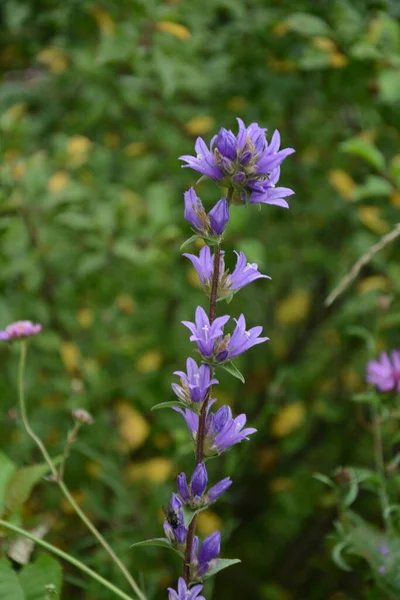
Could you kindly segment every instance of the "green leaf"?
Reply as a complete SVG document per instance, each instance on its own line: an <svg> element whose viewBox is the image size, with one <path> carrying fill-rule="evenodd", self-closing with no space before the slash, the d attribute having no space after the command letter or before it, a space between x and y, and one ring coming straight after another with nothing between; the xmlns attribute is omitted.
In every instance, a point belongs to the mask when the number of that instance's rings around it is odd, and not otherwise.
<svg viewBox="0 0 400 600"><path fill-rule="evenodd" d="M341 555L348 546L348 541L343 541L338 544L333 548L332 555L332 559L339 568L345 571L352 571L352 569L345 561Z"/></svg>
<svg viewBox="0 0 400 600"><path fill-rule="evenodd" d="M291 30L307 37L320 36L326 36L333 33L327 23L323 19L311 14L298 12L296 13L292 13L285 21Z"/></svg>
<svg viewBox="0 0 400 600"><path fill-rule="evenodd" d="M16 469L16 467L12 461L3 453L1 451L0 456L0 516L3 510L5 490L8 482L12 475Z"/></svg>
<svg viewBox="0 0 400 600"><path fill-rule="evenodd" d="M184 404L176 401L166 401L168 402L163 402L155 405L151 407L151 410L160 410L160 409L176 407L176 406L181 407L187 408L188 407Z"/></svg>
<svg viewBox="0 0 400 600"><path fill-rule="evenodd" d="M193 235L184 242L182 244L180 247L180 251L182 251L184 249L193 242L198 239L203 239L203 236L201 235Z"/></svg>
<svg viewBox="0 0 400 600"><path fill-rule="evenodd" d="M385 159L383 153L370 142L358 137L354 137L344 142L340 145L340 149L344 152L360 157L376 169L381 170L385 169Z"/></svg>
<svg viewBox="0 0 400 600"><path fill-rule="evenodd" d="M371 391L369 392L368 392L356 394L351 397L351 401L356 402L364 402L375 406L379 404L379 398L375 391Z"/></svg>
<svg viewBox="0 0 400 600"><path fill-rule="evenodd" d="M26 566L22 569L19 575L20 583L25 594L25 600L45 600L46 596L47 586L55 586L51 589L52 593L47 596L53 600L58 600L61 598L62 578L62 568L58 561L52 557L46 554L40 554L33 563Z"/></svg>
<svg viewBox="0 0 400 600"><path fill-rule="evenodd" d="M358 495L359 485L358 487L358 482L356 479L352 479L348 485L348 489L345 495L344 494L343 502L346 507L350 507L351 505L356 499Z"/></svg>
<svg viewBox="0 0 400 600"><path fill-rule="evenodd" d="M221 364L220 366L229 373L238 379L243 383L245 383L245 380L243 375L242 374L235 365L231 362L226 362L228 363Z"/></svg>
<svg viewBox="0 0 400 600"><path fill-rule="evenodd" d="M311 476L315 479L328 486L332 488L336 488L336 486L334 482L328 477L323 474L319 473L315 473Z"/></svg>
<svg viewBox="0 0 400 600"><path fill-rule="evenodd" d="M218 573L220 571L236 564L241 563L241 559L218 559L216 566L211 569L204 575L203 579L206 579L211 577Z"/></svg>
<svg viewBox="0 0 400 600"><path fill-rule="evenodd" d="M154 538L147 540L137 542L131 545L130 548L137 547L147 547L156 546L166 548L175 552L182 556L182 552L176 549L167 538Z"/></svg>
<svg viewBox="0 0 400 600"><path fill-rule="evenodd" d="M382 101L386 103L391 104L398 102L400 99L400 69L388 69L380 72L378 76L379 96Z"/></svg>
<svg viewBox="0 0 400 600"><path fill-rule="evenodd" d="M355 326L351 326L345 330L345 333L350 336L357 337L364 340L368 349L371 354L375 354L376 350L376 346L374 337L372 333L367 329L363 327Z"/></svg>
<svg viewBox="0 0 400 600"><path fill-rule="evenodd" d="M4 499L4 509L6 513L10 514L16 511L29 497L34 486L49 472L49 468L47 464L39 464L20 468L16 470L8 482L6 487Z"/></svg>
<svg viewBox="0 0 400 600"><path fill-rule="evenodd" d="M4 558L0 560L0 600L26 600L17 575L12 569L11 565L7 559Z"/></svg>
<svg viewBox="0 0 400 600"><path fill-rule="evenodd" d="M390 195L393 190L391 183L382 177L371 175L366 180L364 184L359 186L354 190L353 195L353 200L358 201L368 198L373 198L382 196L386 196Z"/></svg>

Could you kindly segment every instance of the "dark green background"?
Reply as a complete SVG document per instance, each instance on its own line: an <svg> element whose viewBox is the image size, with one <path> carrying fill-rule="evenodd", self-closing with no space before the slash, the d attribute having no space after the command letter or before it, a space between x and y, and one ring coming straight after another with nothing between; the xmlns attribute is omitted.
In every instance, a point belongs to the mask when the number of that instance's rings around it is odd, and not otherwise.
<svg viewBox="0 0 400 600"><path fill-rule="evenodd" d="M353 286L328 311L323 300L354 262L398 221L399 195L400 5L397 1L337 0L301 1L237 0L137 0L101 1L4 0L1 5L0 186L0 326L24 317L44 323L45 331L31 343L27 377L29 408L33 425L56 455L71 424L70 409L83 406L94 413L96 424L83 430L66 470L66 482L136 576L140 571L149 599L166 598L165 586L175 584L182 565L162 549L128 549L134 541L162 535L161 505L167 503L177 472L191 472L193 460L184 423L173 411L150 412L151 405L171 399L172 371L181 369L192 349L180 320L192 318L197 304L207 304L178 248L191 231L183 218L183 192L198 179L193 171L181 169L177 156L191 153L198 133L208 140L222 126L236 130L235 117L281 131L283 146L297 149L282 165L281 185L294 188L290 211L268 206L234 207L226 241L226 263L234 264L232 249L243 250L273 281L259 281L217 308L234 316L244 312L250 326L262 324L271 341L250 351L237 362L247 378L245 385L222 373L217 394L221 402L229 402L236 413L244 411L259 434L209 465L212 481L231 474L235 484L213 511L222 519L223 556L241 558L243 564L219 575L206 599L333 600L370 598L368 574L361 563L356 573L343 573L331 562L328 535L337 510L327 489L311 477L316 470L327 474L340 464L372 465L370 437L349 396L364 389L365 345L347 334L350 325L373 327L379 294L393 293L392 316L378 338L380 348L398 343L395 294L400 285L400 271L394 244L376 257ZM123 587L125 583L48 483L38 487L23 513L27 528L49 512L57 519L48 538ZM16 419L16 347L1 347L1 448L22 465L40 458ZM67 567L64 598L106 600L110 594ZM384 168L342 151L341 143L356 136L375 144L385 156ZM208 210L221 192L211 183L202 183L199 192ZM132 436L131 445L122 445L121 419ZM373 502L364 507L379 526ZM138 412L149 425L146 436Z"/></svg>

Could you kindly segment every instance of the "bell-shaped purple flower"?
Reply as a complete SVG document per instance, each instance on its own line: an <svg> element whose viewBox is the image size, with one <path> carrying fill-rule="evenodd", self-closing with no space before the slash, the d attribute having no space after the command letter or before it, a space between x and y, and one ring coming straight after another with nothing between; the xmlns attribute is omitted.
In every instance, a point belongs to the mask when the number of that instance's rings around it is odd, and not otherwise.
<svg viewBox="0 0 400 600"><path fill-rule="evenodd" d="M232 201L236 203L262 203L271 204L288 208L288 203L283 199L294 193L290 188L276 188L280 173L279 167L286 158L295 151L291 148L280 149L280 132L275 131L269 143L266 138L266 129L262 128L256 123L251 123L247 128L242 120L238 118L239 131L236 137L232 132L222 128L217 135L213 137L209 149L202 139L198 138L195 148L198 157L186 156L179 157L187 163L184 167L189 167L217 181L222 181L227 186L233 186L234 190Z"/></svg>
<svg viewBox="0 0 400 600"><path fill-rule="evenodd" d="M203 584L198 584L193 586L189 588L183 578L179 578L177 591L173 590L172 588L168 588L169 595L167 600L205 600L204 596L199 595L203 588Z"/></svg>
<svg viewBox="0 0 400 600"><path fill-rule="evenodd" d="M221 453L230 447L244 440L248 440L250 435L258 431L254 428L245 428L246 420L246 415L242 414L233 419L231 408L225 405L219 409L216 413L209 413L211 402L207 409L207 413L205 432L205 437L204 452L205 456L210 456ZM196 443L199 425L199 416L191 410L174 407L173 410L180 413L184 418L187 425L193 441Z"/></svg>
<svg viewBox="0 0 400 600"><path fill-rule="evenodd" d="M194 157L189 155L180 156L178 159L188 163L182 167L188 167L214 180L222 180L224 176L221 169L217 164L216 159L212 150L208 148L203 139L198 137L195 144L195 150L198 156Z"/></svg>
<svg viewBox="0 0 400 600"><path fill-rule="evenodd" d="M208 502L211 503L217 500L231 485L232 481L230 477L226 477L210 488L207 494Z"/></svg>
<svg viewBox="0 0 400 600"><path fill-rule="evenodd" d="M229 207L226 198L221 198L211 210L208 214L209 219L211 227L211 233L214 235L221 235L225 229L226 226L229 220Z"/></svg>
<svg viewBox="0 0 400 600"><path fill-rule="evenodd" d="M163 526L165 534L172 543L177 546L181 546L186 542L187 531L184 522L184 516L182 506L182 502L176 494L172 494L170 502L168 506L164 511L166 517Z"/></svg>
<svg viewBox="0 0 400 600"><path fill-rule="evenodd" d="M217 379L211 377L211 370L209 365L203 364L198 367L197 363L192 358L188 358L186 363L187 373L180 371L173 372L181 378L181 387L177 384L173 383L172 388L174 392L181 401L189 405L193 402L196 403L202 403L208 390L213 385L219 383Z"/></svg>
<svg viewBox="0 0 400 600"><path fill-rule="evenodd" d="M228 477L220 481L209 489L208 493L205 491L207 486L208 476L204 463L200 463L196 468L191 478L190 484L188 487L186 476L183 472L177 478L177 486L178 492L183 502L189 506L192 510L196 510L201 507L205 506L217 500L229 487L232 483L231 479Z"/></svg>
<svg viewBox="0 0 400 600"><path fill-rule="evenodd" d="M251 193L249 201L251 203L261 203L279 206L285 208L289 208L289 204L283 199L294 194L294 191L289 188L281 187L276 187L276 184L279 179L280 173L280 167L276 167L268 179L250 182L249 186Z"/></svg>
<svg viewBox="0 0 400 600"><path fill-rule="evenodd" d="M236 137L231 130L229 131L222 127L216 138L216 146L220 154L224 157L232 161L236 159L237 142Z"/></svg>
<svg viewBox="0 0 400 600"><path fill-rule="evenodd" d="M193 266L196 269L201 285L208 290L211 286L211 282L214 268L214 255L211 255L210 248L206 245L201 249L198 257L195 255L187 253L182 254L191 261ZM224 268L224 262L223 258L224 252L221 252L220 267L220 275L222 275Z"/></svg>
<svg viewBox="0 0 400 600"><path fill-rule="evenodd" d="M208 479L206 468L204 463L199 463L194 471L192 476L190 485L192 494L200 498L203 494L207 485Z"/></svg>
<svg viewBox="0 0 400 600"><path fill-rule="evenodd" d="M258 270L258 265L255 263L248 263L243 252L238 253L235 251L237 257L237 261L235 269L229 277L230 289L236 291L240 289L259 278L264 278L271 279L269 276L261 274Z"/></svg>
<svg viewBox="0 0 400 600"><path fill-rule="evenodd" d="M206 358L210 358L213 354L215 341L221 337L223 333L223 327L231 317L227 316L222 316L215 319L211 325L207 315L202 307L197 307L195 315L195 323L185 321L181 321L192 333L189 341L195 341L201 354Z"/></svg>
<svg viewBox="0 0 400 600"><path fill-rule="evenodd" d="M372 360L368 362L366 379L368 383L372 384L381 392L395 391L400 394L400 351L394 349L389 356L386 352L382 352L378 360Z"/></svg>
<svg viewBox="0 0 400 600"><path fill-rule="evenodd" d="M33 323L30 321L27 320L23 321L18 321L13 323L9 325L2 331L0 331L0 340L5 341L11 341L24 338L33 336L38 334L42 329L42 325Z"/></svg>
<svg viewBox="0 0 400 600"><path fill-rule="evenodd" d="M200 199L197 195L193 187L184 193L184 205L185 203L184 215L185 219L189 222L196 231L201 233L208 234L209 232L210 224L202 203Z"/></svg>
<svg viewBox="0 0 400 600"><path fill-rule="evenodd" d="M219 553L220 553L221 535L219 531L216 531L205 539L200 546L197 557L198 559L198 568L197 575L201 577L212 567L211 562L218 557Z"/></svg>
<svg viewBox="0 0 400 600"><path fill-rule="evenodd" d="M236 327L232 335L233 336L226 336L216 345L215 352L217 361L224 361L229 360L245 352L253 346L267 341L269 338L263 338L259 337L262 332L263 328L259 326L246 330L246 322L243 313L238 319L234 319L236 322Z"/></svg>

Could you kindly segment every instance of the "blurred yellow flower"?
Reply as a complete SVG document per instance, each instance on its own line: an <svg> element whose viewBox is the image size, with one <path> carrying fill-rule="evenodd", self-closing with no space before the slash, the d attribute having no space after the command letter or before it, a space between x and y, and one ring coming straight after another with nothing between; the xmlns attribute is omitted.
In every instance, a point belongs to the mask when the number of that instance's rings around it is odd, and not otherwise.
<svg viewBox="0 0 400 600"><path fill-rule="evenodd" d="M169 33L177 38L181 40L186 40L190 38L192 34L188 28L183 25L169 21L158 21L156 24L156 29L157 31Z"/></svg>
<svg viewBox="0 0 400 600"><path fill-rule="evenodd" d="M80 351L77 345L72 342L65 341L61 343L60 351L61 359L67 371L71 372L78 368L80 357Z"/></svg>
<svg viewBox="0 0 400 600"><path fill-rule="evenodd" d="M338 169L331 169L328 174L328 180L331 185L340 195L343 199L348 200L352 200L354 192L357 186L353 179L344 170Z"/></svg>
<svg viewBox="0 0 400 600"><path fill-rule="evenodd" d="M300 401L296 401L284 406L273 419L271 427L271 432L274 437L280 438L289 435L303 424L306 414L306 410L304 404Z"/></svg>
<svg viewBox="0 0 400 600"><path fill-rule="evenodd" d="M37 58L38 61L46 65L52 72L57 73L62 73L67 69L68 65L68 60L64 52L60 49L56 47L50 47L42 50L38 53Z"/></svg>
<svg viewBox="0 0 400 600"><path fill-rule="evenodd" d="M279 303L276 312L276 317L279 322L280 323L285 325L298 323L306 317L309 311L311 304L311 297L309 292L304 289L297 289L281 301Z"/></svg>
<svg viewBox="0 0 400 600"><path fill-rule="evenodd" d="M198 116L191 119L185 124L185 128L188 133L194 136L199 136L207 133L213 129L215 122L213 118L209 116L203 115L205 116Z"/></svg>
<svg viewBox="0 0 400 600"><path fill-rule="evenodd" d="M361 221L366 227L375 233L384 234L390 231L391 227L388 222L381 218L381 211L379 207L373 206L363 206L358 208L358 214Z"/></svg>
<svg viewBox="0 0 400 600"><path fill-rule="evenodd" d="M93 16L97 23L99 28L104 35L108 36L112 35L115 31L116 26L110 14L103 8L96 4L89 5L89 13Z"/></svg>
<svg viewBox="0 0 400 600"><path fill-rule="evenodd" d="M120 401L115 408L118 422L119 432L121 440L121 451L125 452L134 451L145 443L150 431L150 425L140 412L134 408L127 401Z"/></svg>
<svg viewBox="0 0 400 600"><path fill-rule="evenodd" d="M162 457L154 458L144 461L135 463L133 462L126 468L125 475L127 482L135 482L139 480L144 479L156 484L162 483L170 478L173 468L173 464L170 459Z"/></svg>
<svg viewBox="0 0 400 600"><path fill-rule="evenodd" d="M80 325L84 328L89 328L93 323L94 319L94 315L92 310L91 309L83 308L78 311L77 318Z"/></svg>
<svg viewBox="0 0 400 600"><path fill-rule="evenodd" d="M361 280L358 285L357 290L359 294L364 294L369 292L375 290L387 291L390 287L390 283L389 279L381 275L367 277Z"/></svg>
<svg viewBox="0 0 400 600"><path fill-rule="evenodd" d="M51 193L56 193L61 191L67 187L69 180L69 174L63 171L58 171L53 174L49 180L48 184L48 188Z"/></svg>
<svg viewBox="0 0 400 600"><path fill-rule="evenodd" d="M143 353L141 357L137 360L135 366L137 371L144 374L153 372L158 370L162 364L163 358L161 353L158 350L154 349Z"/></svg>
<svg viewBox="0 0 400 600"><path fill-rule="evenodd" d="M197 526L200 534L205 537L213 533L214 531L219 530L221 531L223 527L223 522L220 516L211 510L207 510L198 514L197 521Z"/></svg>

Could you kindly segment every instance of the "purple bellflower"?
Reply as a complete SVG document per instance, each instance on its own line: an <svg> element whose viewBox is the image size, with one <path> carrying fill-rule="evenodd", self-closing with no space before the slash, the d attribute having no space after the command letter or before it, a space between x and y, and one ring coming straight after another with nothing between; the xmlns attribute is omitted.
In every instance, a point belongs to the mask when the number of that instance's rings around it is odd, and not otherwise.
<svg viewBox="0 0 400 600"><path fill-rule="evenodd" d="M215 361L222 361L229 360L245 352L253 346L267 341L269 338L265 337L263 338L259 337L262 332L263 328L259 326L246 330L246 322L243 313L238 319L234 319L236 322L236 326L232 336L227 335L216 344L215 349Z"/></svg>
<svg viewBox="0 0 400 600"><path fill-rule="evenodd" d="M242 414L233 419L231 408L225 405L214 413L208 413L206 421L204 451L204 456L210 456L221 453L229 448L245 439L248 440L248 436L256 432L256 428L244 428L246 421L246 415ZM189 409L183 409L176 407L172 409L178 412L184 417L193 441L196 442L198 433L199 423L199 416Z"/></svg>
<svg viewBox="0 0 400 600"><path fill-rule="evenodd" d="M203 588L203 585L199 584L192 586L194 587L189 588L183 578L179 578L178 583L178 590L177 592L171 588L168 588L169 595L167 600L205 600L204 596L199 596L199 595Z"/></svg>
<svg viewBox="0 0 400 600"><path fill-rule="evenodd" d="M194 471L189 484L187 482L186 475L182 472L177 478L177 484L178 492L183 502L189 506L193 511L203 506L205 506L215 501L229 488L233 481L228 477L221 480L216 484L206 493L205 492L208 480L208 475L204 463L199 463Z"/></svg>
<svg viewBox="0 0 400 600"><path fill-rule="evenodd" d="M217 564L217 558L220 553L221 535L219 531L216 531L202 541L197 554L197 561L195 556L193 559L193 565L196 571L196 577L203 577L207 572Z"/></svg>
<svg viewBox="0 0 400 600"><path fill-rule="evenodd" d="M186 163L183 167L188 167L210 178L234 189L233 199L234 203L244 203L247 199L251 203L265 203L285 207L289 207L284 198L294 193L290 188L275 188L280 175L279 167L285 158L294 152L293 148L280 149L280 132L275 131L269 144L266 139L266 129L259 127L257 123L252 123L247 129L242 120L238 118L239 131L236 137L231 131L222 128L217 135L212 138L209 149L202 138L198 138L195 145L196 157L185 155L179 158Z"/></svg>
<svg viewBox="0 0 400 600"><path fill-rule="evenodd" d="M18 339L29 337L36 335L42 330L42 324L35 324L30 321L26 320L24 321L18 321L13 323L9 325L2 331L0 331L0 340L5 341L12 341Z"/></svg>
<svg viewBox="0 0 400 600"><path fill-rule="evenodd" d="M182 547L185 544L187 535L187 530L184 523L184 516L182 508L182 503L179 497L173 493L168 507L164 510L166 518L163 526L166 537L171 541L174 546Z"/></svg>
<svg viewBox="0 0 400 600"><path fill-rule="evenodd" d="M272 279L269 276L261 274L258 270L258 265L255 263L248 263L246 258L243 252L238 253L235 251L237 258L237 262L234 270L231 275L227 269L225 272L224 253L222 250L220 262L220 273L218 287L218 298L223 298L229 296L254 281L260 278ZM199 256L191 254L182 254L191 261L198 274L201 286L208 296L211 292L213 271L214 263L214 255L211 255L209 246L204 246L200 251Z"/></svg>
<svg viewBox="0 0 400 600"><path fill-rule="evenodd" d="M202 307L198 306L196 310L195 317L195 323L185 321L181 321L192 333L189 341L195 341L201 354L206 358L212 357L214 350L215 341L223 336L223 327L231 317L227 316L222 316L215 319L211 325L209 319L209 318Z"/></svg>
<svg viewBox="0 0 400 600"><path fill-rule="evenodd" d="M400 351L396 350L389 355L385 352L382 352L378 360L372 360L368 362L366 379L368 383L373 384L379 391L384 392L393 391L400 392Z"/></svg>
<svg viewBox="0 0 400 600"><path fill-rule="evenodd" d="M229 220L229 208L226 198L221 198L210 211L207 216L201 200L197 195L193 187L184 193L185 206L184 217L191 225L195 231L203 235L221 235L223 232Z"/></svg>
<svg viewBox="0 0 400 600"><path fill-rule="evenodd" d="M177 397L184 403L188 405L195 403L199 404L203 402L208 391L211 386L219 383L217 379L211 377L211 370L209 365L203 364L199 367L193 358L188 358L186 362L187 374L179 370L173 373L181 378L181 387L177 384L173 383L172 388Z"/></svg>

